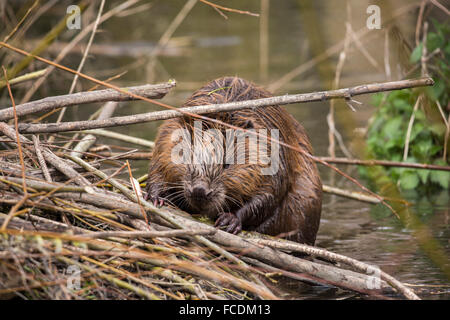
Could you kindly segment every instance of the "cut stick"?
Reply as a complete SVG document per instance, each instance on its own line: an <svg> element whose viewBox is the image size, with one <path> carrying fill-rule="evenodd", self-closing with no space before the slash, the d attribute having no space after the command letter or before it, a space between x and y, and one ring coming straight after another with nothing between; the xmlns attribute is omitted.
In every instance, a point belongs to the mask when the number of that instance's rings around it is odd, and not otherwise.
<svg viewBox="0 0 450 320"><path fill-rule="evenodd" d="M381 203L381 200L373 196L359 192L342 189L326 185L322 186L324 192L333 194L345 197L352 199L375 204Z"/></svg>
<svg viewBox="0 0 450 320"><path fill-rule="evenodd" d="M98 102L117 101L124 101L137 100L137 98L124 93L119 92L113 89L106 89L102 90L90 91L57 96L48 97L43 99L30 102L16 106L17 114L18 116L22 116L35 113L37 112L48 111L59 108ZM172 80L166 83L151 85L150 84L125 88L123 90L133 94L153 99L159 99L163 97L168 93L170 89L176 86L176 82ZM0 121L11 120L14 116L12 107L11 107L0 110Z"/></svg>

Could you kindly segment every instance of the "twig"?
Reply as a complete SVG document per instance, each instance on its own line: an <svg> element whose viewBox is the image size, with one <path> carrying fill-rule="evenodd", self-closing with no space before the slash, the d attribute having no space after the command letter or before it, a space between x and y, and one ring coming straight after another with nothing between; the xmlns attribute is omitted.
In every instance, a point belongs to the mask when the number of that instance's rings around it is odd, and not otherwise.
<svg viewBox="0 0 450 320"><path fill-rule="evenodd" d="M338 89L339 85L343 67L346 59L348 48L349 48L351 31L350 23L346 22L346 32L344 42L344 46L339 56L339 60L336 69L334 82L333 89ZM335 137L337 130L335 127L335 122L334 118L335 114L335 100L330 100L330 105L329 112L327 116L328 130L328 136L329 142L328 153L333 159L336 155L335 150ZM343 148L341 145L341 148L348 158L350 153L346 153L347 150L345 146ZM347 1L348 19L350 19L351 14L349 13L350 9L348 2Z"/></svg>
<svg viewBox="0 0 450 320"><path fill-rule="evenodd" d="M415 114L420 104L421 98L422 100L422 95L420 95L417 100L413 109L408 125L405 139L405 143L403 157L403 161L407 161L409 147L410 137L414 121L415 117Z"/></svg>
<svg viewBox="0 0 450 320"><path fill-rule="evenodd" d="M380 199L377 198L368 194L364 194L360 192L351 191L338 188L326 185L323 185L322 188L324 192L333 194L361 201L370 203L377 204L381 202Z"/></svg>
<svg viewBox="0 0 450 320"><path fill-rule="evenodd" d="M169 237L189 236L198 235L210 235L216 232L212 230L209 231L205 230L180 230L176 230L162 231L116 231L96 232L84 234L80 234L79 236L90 238L108 238L112 237L135 238L146 238Z"/></svg>
<svg viewBox="0 0 450 320"><path fill-rule="evenodd" d="M425 7L428 0L422 0L420 6L418 17L416 25L415 34L415 41L416 47L419 46L420 42L420 29L422 25L423 16Z"/></svg>
<svg viewBox="0 0 450 320"><path fill-rule="evenodd" d="M384 51L384 64L385 68L386 80L390 81L392 77L391 76L390 58L389 43L389 28L385 30L385 34Z"/></svg>
<svg viewBox="0 0 450 320"><path fill-rule="evenodd" d="M260 7L261 14L259 28L260 37L259 38L259 52L260 56L259 71L261 80L264 84L268 78L269 56L269 11L270 5L269 0L260 0Z"/></svg>
<svg viewBox="0 0 450 320"><path fill-rule="evenodd" d="M32 80L36 78L38 78L44 75L47 70L47 69L48 68L44 69L28 73L9 80L9 84L11 85L27 81ZM0 80L0 88L2 88L6 84L4 80Z"/></svg>
<svg viewBox="0 0 450 320"><path fill-rule="evenodd" d="M47 167L45 160L42 154L40 145L39 144L39 136L33 135L32 138L34 145L36 155L42 171L46 181L51 182L52 182L52 179Z"/></svg>
<svg viewBox="0 0 450 320"><path fill-rule="evenodd" d="M119 140L149 148L153 149L154 147L154 142L152 141L147 140L127 135L111 131L109 131L101 129L93 129L91 130L86 130L81 132L86 133L87 133L101 136Z"/></svg>
<svg viewBox="0 0 450 320"><path fill-rule="evenodd" d="M320 157L316 158L330 163L343 164L353 165L374 166L401 167L410 168L431 170L435 170L450 171L450 166L443 166L430 164L414 163L401 162L382 160L364 160L354 159L340 158Z"/></svg>
<svg viewBox="0 0 450 320"><path fill-rule="evenodd" d="M90 147L95 144L96 140L97 139L95 135L89 134L85 136L84 136L73 149L71 153L72 156L81 157L81 153L89 150ZM97 119L100 120L107 119L111 117L111 116L114 112L118 104L117 102L108 102L103 106L99 115ZM77 133L76 136L71 139L76 139Z"/></svg>
<svg viewBox="0 0 450 320"><path fill-rule="evenodd" d="M259 14L254 13L247 11L243 11L235 9L224 7L210 2L205 0L199 0L202 2L215 8L225 11L237 13L241 14L245 14L257 17L259 17Z"/></svg>
<svg viewBox="0 0 450 320"><path fill-rule="evenodd" d="M450 11L444 6L436 0L430 0L430 2L440 9L448 16L450 15Z"/></svg>
<svg viewBox="0 0 450 320"><path fill-rule="evenodd" d="M426 62L427 54L427 40L428 26L428 22L425 22L424 24L423 33L422 46L421 65L421 72L422 76L426 76L428 75L428 71Z"/></svg>
<svg viewBox="0 0 450 320"><path fill-rule="evenodd" d="M26 182L25 180L26 172L23 153L22 151L22 147L19 136L18 127L18 119L16 109L15 101L11 91L11 88L8 81L8 77L6 69L2 66L4 76L9 95L13 106L14 122L16 127L15 132L17 139L16 138L19 153L19 157L21 165L22 175L22 182L23 196L21 200L15 205L11 209L1 228L3 230L6 228L9 221L14 215L17 210L21 207L28 197Z"/></svg>
<svg viewBox="0 0 450 320"><path fill-rule="evenodd" d="M447 158L447 148L449 140L450 134L450 113L449 116L447 120L447 124L445 136L444 142L444 146L443 159L445 162Z"/></svg>

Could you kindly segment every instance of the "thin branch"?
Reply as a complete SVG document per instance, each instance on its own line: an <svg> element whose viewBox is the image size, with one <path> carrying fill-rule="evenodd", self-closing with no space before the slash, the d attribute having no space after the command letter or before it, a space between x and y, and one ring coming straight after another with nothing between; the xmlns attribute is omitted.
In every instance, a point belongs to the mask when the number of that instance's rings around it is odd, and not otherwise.
<svg viewBox="0 0 450 320"><path fill-rule="evenodd" d="M448 16L450 15L450 11L443 5L436 0L430 0L430 2L440 9Z"/></svg>
<svg viewBox="0 0 450 320"><path fill-rule="evenodd" d="M106 89L102 90L81 92L72 94L48 97L38 100L19 105L16 108L18 116L21 116L43 111L48 111L58 108L91 103L111 101L124 101L135 100L137 99L129 94L133 94L154 99L158 99L163 97L168 93L170 89L176 86L176 81L168 81L170 82L153 85L146 85L124 88L121 90L127 93L118 92L113 89ZM0 121L11 120L14 116L13 108L11 107L0 110Z"/></svg>
<svg viewBox="0 0 450 320"><path fill-rule="evenodd" d="M89 238L95 238L97 239L114 237L131 238L146 238L169 237L191 236L196 235L210 235L216 232L213 230L185 230L175 229L177 230L159 231L113 231L97 232L93 232L85 234L79 234L78 236Z"/></svg>
<svg viewBox="0 0 450 320"><path fill-rule="evenodd" d="M47 167L45 160L42 154L41 148L39 144L39 136L37 135L33 135L32 138L34 145L36 155L42 171L46 181L51 182L52 182L52 179Z"/></svg>
<svg viewBox="0 0 450 320"><path fill-rule="evenodd" d="M35 0L35 1L22 18L8 35L6 36L5 37L3 41L6 42L11 38L23 23L27 18L33 9L39 4L39 0Z"/></svg>
<svg viewBox="0 0 450 320"><path fill-rule="evenodd" d="M420 104L421 98L422 100L422 95L420 95L416 102L414 107L408 124L405 140L404 150L403 157L403 161L406 161L408 156L409 147L410 137L413 125L415 118L415 114Z"/></svg>
<svg viewBox="0 0 450 320"><path fill-rule="evenodd" d="M326 185L322 186L324 192L341 196L352 199L370 203L375 204L377 204L381 202L379 199L368 194L364 194L364 193L346 190Z"/></svg>
<svg viewBox="0 0 450 320"><path fill-rule="evenodd" d="M38 78L44 75L47 70L47 69L48 68L44 69L28 73L14 78L10 80L9 81L10 86L11 85L20 83ZM6 85L4 80L0 80L0 88L1 88Z"/></svg>
<svg viewBox="0 0 450 320"><path fill-rule="evenodd" d="M340 164L371 166L401 167L430 170L435 170L450 171L450 166L444 166L429 164L413 163L401 162L382 160L365 160L353 159L341 158L319 157L315 157L321 160L331 163Z"/></svg>
<svg viewBox="0 0 450 320"><path fill-rule="evenodd" d="M259 17L259 14L250 12L249 11L245 11L229 8L218 5L205 0L199 0L202 2L214 8L219 9L225 11L237 13L241 14L245 14L257 17Z"/></svg>

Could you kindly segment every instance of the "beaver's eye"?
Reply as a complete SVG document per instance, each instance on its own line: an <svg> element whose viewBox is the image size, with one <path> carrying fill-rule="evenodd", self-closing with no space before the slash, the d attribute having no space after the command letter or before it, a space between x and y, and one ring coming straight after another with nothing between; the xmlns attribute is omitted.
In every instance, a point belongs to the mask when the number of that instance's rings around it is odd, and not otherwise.
<svg viewBox="0 0 450 320"><path fill-rule="evenodd" d="M230 164L224 163L223 168L225 169L229 168Z"/></svg>

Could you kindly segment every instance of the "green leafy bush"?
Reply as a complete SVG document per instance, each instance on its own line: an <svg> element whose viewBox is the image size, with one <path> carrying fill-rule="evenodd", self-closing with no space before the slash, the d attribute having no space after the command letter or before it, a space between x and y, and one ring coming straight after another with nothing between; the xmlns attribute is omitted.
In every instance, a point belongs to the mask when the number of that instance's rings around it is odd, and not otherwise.
<svg viewBox="0 0 450 320"><path fill-rule="evenodd" d="M418 108L415 112L415 117L410 136L407 162L447 165L450 151L447 151L446 159L443 159L444 144L446 131L446 127L435 101L439 101L445 116L448 120L448 108L450 88L449 80L450 76L450 45L449 40L450 28L448 24L441 24L434 22L434 31L427 34L427 50L429 55L439 48L439 52L426 62L430 74L435 81L435 85L424 89L412 89L393 91L386 96L380 93L373 96L372 102L378 109L369 122L367 139L368 151L374 158L396 161L402 161L404 152L407 129L416 103L420 95L424 95ZM420 170L405 168L387 168L388 175L397 182L401 189L405 190L430 187L434 185L449 190L450 178L450 172L446 171L426 170ZM413 51L409 59L413 68L415 64L419 73L421 69L422 42ZM364 168L360 171L364 174Z"/></svg>

